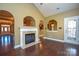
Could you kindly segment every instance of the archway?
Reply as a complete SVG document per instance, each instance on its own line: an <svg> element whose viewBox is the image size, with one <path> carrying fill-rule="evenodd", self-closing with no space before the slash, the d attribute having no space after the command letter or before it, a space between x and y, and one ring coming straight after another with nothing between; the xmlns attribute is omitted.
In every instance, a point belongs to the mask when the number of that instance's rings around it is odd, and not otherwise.
<svg viewBox="0 0 79 59"><path fill-rule="evenodd" d="M36 24L35 26L35 21L33 17L29 16L27 16L24 18L23 25L26 26L34 26L35 28Z"/></svg>
<svg viewBox="0 0 79 59"><path fill-rule="evenodd" d="M8 46L8 44L10 48L8 49L14 48L14 19L13 15L9 12L5 10L0 10L0 37L1 41L0 39L0 45L2 46L6 45L4 46Z"/></svg>

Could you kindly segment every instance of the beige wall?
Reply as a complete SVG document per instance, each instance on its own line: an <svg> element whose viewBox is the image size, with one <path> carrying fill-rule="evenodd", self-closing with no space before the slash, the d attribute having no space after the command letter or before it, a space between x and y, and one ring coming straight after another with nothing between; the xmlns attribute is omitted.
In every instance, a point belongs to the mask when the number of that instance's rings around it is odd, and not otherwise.
<svg viewBox="0 0 79 59"><path fill-rule="evenodd" d="M4 10L8 11L14 16L15 22L15 45L18 45L20 42L20 35L19 28L23 26L23 18L26 16L31 16L35 19L36 23L36 27L39 28L38 25L39 27L39 22L40 20L44 20L44 18L40 12L38 10L33 4L29 4L25 3L27 4L23 4L17 3L19 4L13 4L15 3L10 4L4 3L6 4L0 4L0 10Z"/></svg>
<svg viewBox="0 0 79 59"><path fill-rule="evenodd" d="M23 27L23 18L26 16L31 16L35 19L36 23L36 27L37 27L39 31L39 21L42 20L44 21L45 18L45 27L47 23L47 22L52 19L54 19L58 22L57 26L58 24L57 28L58 30L57 31L59 32L45 32L45 35L47 37L49 37L59 39L64 39L64 30L63 32L64 28L63 30L64 26L63 28L64 23L62 22L64 22L64 18L66 17L77 16L79 15L79 9L76 9L63 13L52 16L51 16L44 18L40 12L38 10L33 4L26 4L28 3L24 4L19 4L21 3L17 4L10 4L4 3L6 4L1 3L3 4L0 3L0 10L4 10L8 11L14 16L15 22L15 45L18 45L20 42L20 35L19 28L22 27ZM61 31L60 29L59 31L58 27L62 27ZM44 31L42 32L40 33L44 33ZM47 28L46 29L47 31Z"/></svg>
<svg viewBox="0 0 79 59"><path fill-rule="evenodd" d="M79 9L76 9L72 10L62 13L52 16L46 17L45 20L45 28L46 26L45 36L48 37L58 39L62 39L63 41L64 37L64 18L66 17L79 16ZM57 21L57 31L59 32L47 32L47 24L49 20L51 20L54 19ZM60 31L59 27L63 27L62 28Z"/></svg>

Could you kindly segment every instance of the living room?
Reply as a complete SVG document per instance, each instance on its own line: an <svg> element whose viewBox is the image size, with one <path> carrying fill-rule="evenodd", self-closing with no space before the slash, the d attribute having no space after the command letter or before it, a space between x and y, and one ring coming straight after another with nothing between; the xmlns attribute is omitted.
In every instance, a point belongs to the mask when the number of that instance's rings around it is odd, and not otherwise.
<svg viewBox="0 0 79 59"><path fill-rule="evenodd" d="M78 25L79 11L79 4L77 3L0 3L0 40L1 38L0 43L0 55L5 56L10 56L8 55L15 56L46 56L75 56L79 55L79 54L78 50L79 52L78 45L79 47L78 33L79 35L78 28L79 23ZM69 24L68 21L68 20L70 20ZM70 32L67 32L68 31Z"/></svg>

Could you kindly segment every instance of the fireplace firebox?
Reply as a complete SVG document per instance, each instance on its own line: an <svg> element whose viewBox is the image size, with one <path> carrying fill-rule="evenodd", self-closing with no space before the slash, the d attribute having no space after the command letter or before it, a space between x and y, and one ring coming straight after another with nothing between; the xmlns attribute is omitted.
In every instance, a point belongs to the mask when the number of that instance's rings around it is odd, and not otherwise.
<svg viewBox="0 0 79 59"><path fill-rule="evenodd" d="M35 33L31 33L29 34L25 34L25 44L29 44L30 43L35 42Z"/></svg>

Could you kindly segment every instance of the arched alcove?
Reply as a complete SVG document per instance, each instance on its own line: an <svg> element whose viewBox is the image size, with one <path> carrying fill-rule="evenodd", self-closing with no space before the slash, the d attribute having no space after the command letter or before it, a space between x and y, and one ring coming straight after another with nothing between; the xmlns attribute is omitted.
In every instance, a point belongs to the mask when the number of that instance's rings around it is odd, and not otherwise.
<svg viewBox="0 0 79 59"><path fill-rule="evenodd" d="M42 20L40 20L39 25L39 32L40 38L44 36L44 21Z"/></svg>
<svg viewBox="0 0 79 59"><path fill-rule="evenodd" d="M34 18L30 16L26 16L24 19L23 24L25 26L36 26L35 23L35 22Z"/></svg>
<svg viewBox="0 0 79 59"><path fill-rule="evenodd" d="M57 21L55 20L49 20L48 25L47 23L48 30L57 30Z"/></svg>
<svg viewBox="0 0 79 59"><path fill-rule="evenodd" d="M41 20L40 19L39 28L40 31L44 29L44 22Z"/></svg>
<svg viewBox="0 0 79 59"><path fill-rule="evenodd" d="M9 43L12 48L14 47L14 38L13 40L14 36L14 18L12 14L8 11L4 10L0 10L0 37L1 41L0 39L1 43L1 44L6 45L4 44L8 45ZM6 43L7 43L8 44L6 44Z"/></svg>

